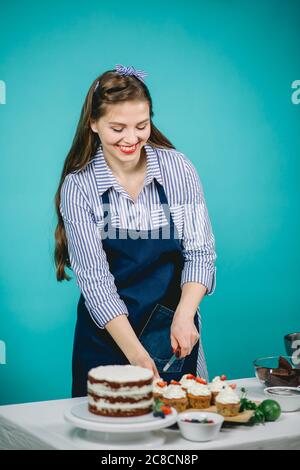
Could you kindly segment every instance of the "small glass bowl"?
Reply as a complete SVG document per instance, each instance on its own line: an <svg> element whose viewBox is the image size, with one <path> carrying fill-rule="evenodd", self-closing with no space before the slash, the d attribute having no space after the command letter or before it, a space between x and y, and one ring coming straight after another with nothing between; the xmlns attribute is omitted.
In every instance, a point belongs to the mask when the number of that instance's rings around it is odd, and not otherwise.
<svg viewBox="0 0 300 470"><path fill-rule="evenodd" d="M300 369L295 367L294 361L294 357L290 356L273 356L269 357L261 358L255 360L253 364L254 364L256 376L262 385L266 387L279 387L283 386L294 387L298 387L300 384ZM289 363L291 367L290 369L281 367L279 367L279 359L282 358Z"/></svg>

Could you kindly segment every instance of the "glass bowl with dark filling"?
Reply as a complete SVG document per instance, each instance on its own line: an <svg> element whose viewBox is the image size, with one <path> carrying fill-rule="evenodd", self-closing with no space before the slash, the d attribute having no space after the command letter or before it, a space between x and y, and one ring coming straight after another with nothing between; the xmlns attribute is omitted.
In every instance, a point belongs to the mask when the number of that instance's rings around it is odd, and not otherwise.
<svg viewBox="0 0 300 470"><path fill-rule="evenodd" d="M279 387L283 386L292 387L296 387L300 386L300 371L299 364L296 363L294 356L273 356L269 357L255 359L254 364L256 376L260 383L266 387Z"/></svg>

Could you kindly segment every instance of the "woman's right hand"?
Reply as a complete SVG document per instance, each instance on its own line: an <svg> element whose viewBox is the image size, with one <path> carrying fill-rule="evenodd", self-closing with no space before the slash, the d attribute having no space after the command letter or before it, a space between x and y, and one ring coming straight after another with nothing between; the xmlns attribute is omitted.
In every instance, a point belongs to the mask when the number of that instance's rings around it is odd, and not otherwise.
<svg viewBox="0 0 300 470"><path fill-rule="evenodd" d="M159 379L160 377L159 373L157 369L154 361L149 354L145 349L143 349L132 358L128 358L131 365L133 365L143 367L152 370L154 375L154 379Z"/></svg>
<svg viewBox="0 0 300 470"><path fill-rule="evenodd" d="M126 315L120 315L108 322L105 327L108 332L112 337L126 357L131 365L135 365L147 368L153 371L154 378L160 378L155 363L152 359L147 351L140 342Z"/></svg>

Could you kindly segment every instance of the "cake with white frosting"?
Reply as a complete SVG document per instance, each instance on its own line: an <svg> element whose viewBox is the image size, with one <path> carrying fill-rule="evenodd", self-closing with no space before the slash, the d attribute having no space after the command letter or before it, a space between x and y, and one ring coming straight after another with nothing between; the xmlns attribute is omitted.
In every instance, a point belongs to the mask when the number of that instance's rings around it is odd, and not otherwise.
<svg viewBox="0 0 300 470"><path fill-rule="evenodd" d="M88 408L90 412L98 415L114 417L122 417L139 416L152 412L152 406L154 401L153 394L153 373L150 369L129 365L110 365L108 366L101 366L91 369L88 374Z"/></svg>
<svg viewBox="0 0 300 470"><path fill-rule="evenodd" d="M192 385L195 383L195 379L196 377L192 374L184 374L180 380L179 382L184 390L186 390Z"/></svg>
<svg viewBox="0 0 300 470"><path fill-rule="evenodd" d="M153 384L153 394L154 398L161 398L164 392L167 390L168 384L167 382L160 378L158 379L154 379Z"/></svg>
<svg viewBox="0 0 300 470"><path fill-rule="evenodd" d="M193 383L195 384L190 385L188 389L187 390L187 395L189 402L190 407L193 408L201 409L205 409L210 407L212 394L208 386L200 383L198 382Z"/></svg>
<svg viewBox="0 0 300 470"><path fill-rule="evenodd" d="M173 407L179 412L185 411L188 406L188 400L186 392L180 385L175 385L171 383L162 394L161 401L166 405Z"/></svg>
<svg viewBox="0 0 300 470"><path fill-rule="evenodd" d="M240 410L241 403L240 398L236 392L229 387L227 387L218 394L216 398L216 402L217 412L225 417L233 417L238 415Z"/></svg>
<svg viewBox="0 0 300 470"><path fill-rule="evenodd" d="M216 398L220 392L224 390L225 389L229 388L228 382L226 380L225 376L216 376L211 383L208 384L208 386L212 394L212 397L211 402L213 406L216 402Z"/></svg>

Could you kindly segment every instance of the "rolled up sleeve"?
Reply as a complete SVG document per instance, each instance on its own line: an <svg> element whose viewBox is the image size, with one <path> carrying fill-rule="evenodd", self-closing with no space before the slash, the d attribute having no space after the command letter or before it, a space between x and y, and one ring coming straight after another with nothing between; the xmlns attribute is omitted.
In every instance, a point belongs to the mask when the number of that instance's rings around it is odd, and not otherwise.
<svg viewBox="0 0 300 470"><path fill-rule="evenodd" d="M186 180L186 189L184 213L183 239L184 255L184 265L181 277L181 287L188 282L198 282L207 287L206 295L212 295L216 287L216 270L215 261L217 257L215 249L215 239L212 228L205 201L202 184L196 170L191 161L185 158Z"/></svg>
<svg viewBox="0 0 300 470"><path fill-rule="evenodd" d="M100 329L104 329L106 324L114 318L120 315L128 315L128 311L124 302L119 295L115 283L114 277L110 271L106 255L102 245L102 241L90 207L84 192L74 179L74 174L68 174L63 183L61 190L61 197L60 210L65 227L70 265L76 277L76 281L84 297L86 306L93 320Z"/></svg>

